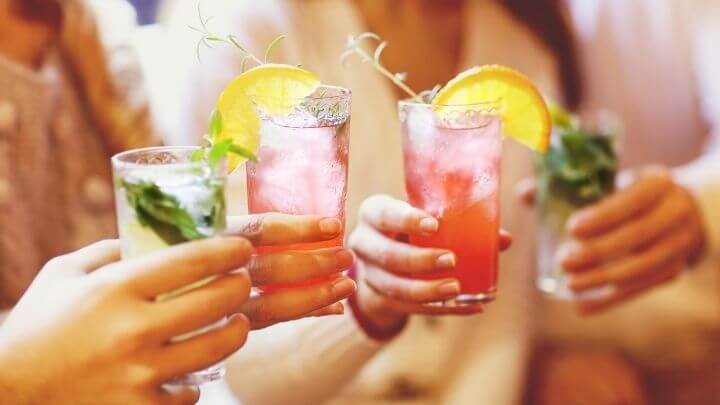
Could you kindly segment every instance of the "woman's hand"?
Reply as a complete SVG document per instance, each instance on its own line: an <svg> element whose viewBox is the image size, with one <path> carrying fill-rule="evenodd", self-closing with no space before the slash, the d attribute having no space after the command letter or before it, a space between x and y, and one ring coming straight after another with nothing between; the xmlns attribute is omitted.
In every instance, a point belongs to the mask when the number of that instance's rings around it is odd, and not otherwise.
<svg viewBox="0 0 720 405"><path fill-rule="evenodd" d="M352 265L354 258L352 252L347 249L337 247L316 250L300 251L285 251L254 255L249 264L248 269L254 286L260 288L279 284L300 283L311 280L319 281L303 287L295 287L254 295L240 309L250 320L253 329L263 328L279 322L289 321L303 317L342 314L344 310L343 305L339 301L354 293L356 289L355 282L339 273ZM337 238L342 232L342 223L337 218L325 218L317 216L296 216L273 213L259 215L228 217L228 233L245 237L257 247L279 246L327 241Z"/></svg>
<svg viewBox="0 0 720 405"><path fill-rule="evenodd" d="M247 264L252 254L252 245L242 238L216 238L179 245L135 259L120 261L119 243L115 240L99 242L70 254L53 259L44 267L0 329L0 397L7 403L79 404L84 403L165 404L193 404L199 395L195 389L181 388L172 392L161 385L176 377L211 366L236 351L244 344L249 328L248 320L242 315L235 315L223 326L179 342L170 342L172 338L211 324L237 311L248 298L251 283L245 272L233 272ZM154 300L157 296L209 277L216 276L214 281L178 296L160 301Z"/></svg>
<svg viewBox="0 0 720 405"><path fill-rule="evenodd" d="M61 22L61 13L60 6L56 0L0 0L0 54L30 68L38 68L47 52L59 38Z"/></svg>
<svg viewBox="0 0 720 405"><path fill-rule="evenodd" d="M690 193L674 181L667 170L654 167L640 170L630 184L599 203L579 211L572 215L567 224L568 231L577 241L563 247L560 257L561 264L569 273L569 285L573 290L581 292L604 286L612 286L611 296L600 299L580 303L581 312L588 313L601 310L675 278L687 264L698 258L702 253L705 237L699 210Z"/></svg>
<svg viewBox="0 0 720 405"><path fill-rule="evenodd" d="M363 204L359 212L360 222L350 238L350 245L358 257L357 267L359 284L358 305L364 316L379 330L392 330L404 321L409 314L444 315L467 315L482 312L483 304L455 307L445 307L426 304L451 299L458 296L461 290L458 279L420 280L410 278L415 275L451 270L455 267L456 259L453 253L444 249L422 248L395 240L390 236L395 234L416 235L430 235L438 230L438 221L433 217L411 206L407 203L387 196L378 195L368 198ZM504 234L501 239L502 249L508 248L510 241L509 236Z"/></svg>

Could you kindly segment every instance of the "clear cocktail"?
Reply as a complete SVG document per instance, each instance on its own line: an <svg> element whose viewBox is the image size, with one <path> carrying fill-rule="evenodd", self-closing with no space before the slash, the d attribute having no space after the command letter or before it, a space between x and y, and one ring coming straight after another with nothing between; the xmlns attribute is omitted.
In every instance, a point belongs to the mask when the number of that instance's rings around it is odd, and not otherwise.
<svg viewBox="0 0 720 405"><path fill-rule="evenodd" d="M457 278L461 285L461 295L455 300L456 304L492 301L497 288L499 238L499 195L500 161L502 147L501 120L487 105L448 107L443 114L437 114L431 105L402 101L399 106L403 137L406 185L409 202L439 219L439 231L431 236L410 236L410 243L420 246L449 249L456 255L457 265L454 271L421 276L425 279Z"/></svg>
<svg viewBox="0 0 720 405"><path fill-rule="evenodd" d="M349 125L351 94L350 90L322 85L316 92L299 103L287 117L269 116L261 111L260 146L257 155L259 161L247 163L248 207L251 214L277 212L298 215L316 215L339 218L344 224L347 187L349 144ZM339 246L343 246L343 232L335 239L317 243L257 248L262 252L290 250L307 250ZM292 287L286 286L263 287L266 292L273 289Z"/></svg>
<svg viewBox="0 0 720 405"><path fill-rule="evenodd" d="M552 297L565 300L577 300L599 298L611 292L607 287L578 293L569 288L567 274L558 260L558 250L560 246L573 240L566 230L566 222L574 212L598 201L610 194L614 189L618 163L615 146L619 126L609 114L595 116L581 124L578 119L555 107L554 113L555 128L548 154L537 156L536 167L537 193L536 200L538 224L537 229L537 289Z"/></svg>
<svg viewBox="0 0 720 405"><path fill-rule="evenodd" d="M192 155L199 148L189 147L159 147L127 151L112 157L119 231L123 260L136 257L179 243L220 235L225 229L226 216L224 191L225 181L223 164L213 169L205 161L193 162ZM220 364L202 371L190 374L172 383L195 385L221 378L224 374L224 367ZM207 279L161 296L157 300L163 300L205 284L212 279ZM179 341L209 330L213 326L173 339Z"/></svg>

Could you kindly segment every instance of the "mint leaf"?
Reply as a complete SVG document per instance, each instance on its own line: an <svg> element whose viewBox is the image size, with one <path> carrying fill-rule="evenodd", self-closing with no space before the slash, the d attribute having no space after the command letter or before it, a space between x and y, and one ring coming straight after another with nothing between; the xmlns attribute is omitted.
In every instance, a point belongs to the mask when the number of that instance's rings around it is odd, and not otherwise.
<svg viewBox="0 0 720 405"><path fill-rule="evenodd" d="M208 132L210 139L218 139L218 138L222 131L223 125L223 118L221 113L216 108L212 113L210 117Z"/></svg>
<svg viewBox="0 0 720 405"><path fill-rule="evenodd" d="M251 161L255 162L259 161L256 155L252 152L245 148L234 144L230 144L228 151L231 153L244 157Z"/></svg>
<svg viewBox="0 0 720 405"><path fill-rule="evenodd" d="M197 151L193 153L192 159L197 162L206 159L210 167L214 170L221 161L230 153L236 154L252 161L257 161L256 155L247 149L233 143L232 138L227 138L219 140L223 127L223 119L221 114L216 108L211 115L208 127L208 135L205 135L204 138L208 144Z"/></svg>
<svg viewBox="0 0 720 405"><path fill-rule="evenodd" d="M140 224L151 228L164 241L170 245L176 244L205 237L198 229L191 215L182 208L178 200L173 196L165 193L155 184L151 182L132 183L122 179L121 184L125 191L129 205L133 208Z"/></svg>
<svg viewBox="0 0 720 405"><path fill-rule="evenodd" d="M615 179L618 169L618 160L613 148L613 134L597 133L583 129L581 123L565 110L555 106L552 110L555 129L553 134L554 140L547 154L537 157L538 175L538 197L541 204L549 199L562 200L576 206L583 206L601 199L613 191Z"/></svg>
<svg viewBox="0 0 720 405"><path fill-rule="evenodd" d="M196 150L192 153L191 160L193 162L200 162L205 156L205 150L202 148L200 148Z"/></svg>
<svg viewBox="0 0 720 405"><path fill-rule="evenodd" d="M225 158L232 143L232 139L226 139L212 145L208 151L207 155L208 161L211 167L215 168L220 161Z"/></svg>

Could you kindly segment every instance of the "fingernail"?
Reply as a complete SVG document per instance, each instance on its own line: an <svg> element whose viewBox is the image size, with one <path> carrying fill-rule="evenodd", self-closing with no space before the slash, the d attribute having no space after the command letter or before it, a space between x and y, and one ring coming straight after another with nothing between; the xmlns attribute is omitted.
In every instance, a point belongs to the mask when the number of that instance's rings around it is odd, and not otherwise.
<svg viewBox="0 0 720 405"><path fill-rule="evenodd" d="M335 255L336 261L336 267L340 269L344 269L348 268L353 264L354 260L354 256L349 250L343 249L338 251Z"/></svg>
<svg viewBox="0 0 720 405"><path fill-rule="evenodd" d="M344 305L341 303L336 303L332 308L331 314L337 315L341 315L344 314Z"/></svg>
<svg viewBox="0 0 720 405"><path fill-rule="evenodd" d="M356 285L354 281L348 278L342 277L335 281L332 286L332 290L333 294L337 297L345 297L350 295L354 293L356 289Z"/></svg>
<svg viewBox="0 0 720 405"><path fill-rule="evenodd" d="M452 253L444 253L436 259L436 265L438 268L447 269L453 268L456 266L456 262L455 255Z"/></svg>
<svg viewBox="0 0 720 405"><path fill-rule="evenodd" d="M449 281L441 284L436 289L437 293L443 296L450 297L458 295L460 292L460 285L458 281Z"/></svg>
<svg viewBox="0 0 720 405"><path fill-rule="evenodd" d="M581 252L582 248L577 242L567 242L559 246L555 254L555 262L564 267L573 267L578 258L579 253Z"/></svg>
<svg viewBox="0 0 720 405"><path fill-rule="evenodd" d="M319 228L322 233L329 236L338 234L341 230L342 226L341 222L336 218L326 218L319 221Z"/></svg>
<svg viewBox="0 0 720 405"><path fill-rule="evenodd" d="M438 231L439 225L437 219L430 217L426 217L421 220L419 224L420 229L424 232L429 233L434 233Z"/></svg>

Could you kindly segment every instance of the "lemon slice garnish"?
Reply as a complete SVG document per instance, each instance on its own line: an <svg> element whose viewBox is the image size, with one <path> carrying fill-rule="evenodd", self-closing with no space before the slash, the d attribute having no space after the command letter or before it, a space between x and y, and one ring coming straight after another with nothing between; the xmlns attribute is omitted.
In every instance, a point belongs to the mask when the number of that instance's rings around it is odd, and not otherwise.
<svg viewBox="0 0 720 405"><path fill-rule="evenodd" d="M503 130L506 135L537 151L545 152L548 148L552 126L547 106L543 97L529 79L517 71L507 67L495 65L474 67L458 75L439 91L432 101L435 110L442 113L443 109L461 105L475 105L485 103L491 103L498 112L503 121Z"/></svg>
<svg viewBox="0 0 720 405"><path fill-rule="evenodd" d="M292 65L276 64L264 64L246 71L235 78L221 93L216 104L216 110L222 116L222 127L214 137L213 142L217 142L227 139L232 139L234 144L254 153L258 150L260 143L260 127L261 123L257 108L270 115L288 115L295 105L299 104L303 99L314 92L320 83L319 79L310 71ZM247 158L231 153L228 157L228 170L232 171L240 164L245 162Z"/></svg>

